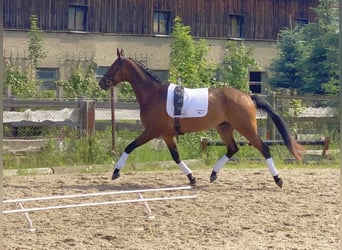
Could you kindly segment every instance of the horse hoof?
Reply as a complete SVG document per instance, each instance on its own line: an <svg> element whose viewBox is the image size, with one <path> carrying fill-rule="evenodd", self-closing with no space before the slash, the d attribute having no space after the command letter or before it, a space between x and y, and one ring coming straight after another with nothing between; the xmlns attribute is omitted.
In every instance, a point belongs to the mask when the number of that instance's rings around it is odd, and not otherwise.
<svg viewBox="0 0 342 250"><path fill-rule="evenodd" d="M195 185L196 183L196 178L192 176L192 174L191 173L187 175L188 178L190 182L190 185Z"/></svg>
<svg viewBox="0 0 342 250"><path fill-rule="evenodd" d="M210 178L210 183L214 182L217 178L217 175L211 175Z"/></svg>
<svg viewBox="0 0 342 250"><path fill-rule="evenodd" d="M281 178L279 178L278 182L275 183L278 185L281 189L283 185L283 182Z"/></svg>
<svg viewBox="0 0 342 250"><path fill-rule="evenodd" d="M191 180L190 178L190 185L195 185L196 183L196 179L194 176Z"/></svg>
<svg viewBox="0 0 342 250"><path fill-rule="evenodd" d="M282 188L283 184L283 183L282 179L277 176L275 176L274 179L277 185L281 188Z"/></svg>
<svg viewBox="0 0 342 250"><path fill-rule="evenodd" d="M120 177L120 173L118 171L117 173L113 173L112 178L112 180L118 179Z"/></svg>

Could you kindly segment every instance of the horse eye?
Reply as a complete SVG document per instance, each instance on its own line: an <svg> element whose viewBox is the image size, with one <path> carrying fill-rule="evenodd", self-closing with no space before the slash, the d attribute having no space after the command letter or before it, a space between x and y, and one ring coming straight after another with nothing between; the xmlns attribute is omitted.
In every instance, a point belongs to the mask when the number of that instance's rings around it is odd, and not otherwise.
<svg viewBox="0 0 342 250"><path fill-rule="evenodd" d="M108 86L111 85L111 80L106 80L106 83Z"/></svg>

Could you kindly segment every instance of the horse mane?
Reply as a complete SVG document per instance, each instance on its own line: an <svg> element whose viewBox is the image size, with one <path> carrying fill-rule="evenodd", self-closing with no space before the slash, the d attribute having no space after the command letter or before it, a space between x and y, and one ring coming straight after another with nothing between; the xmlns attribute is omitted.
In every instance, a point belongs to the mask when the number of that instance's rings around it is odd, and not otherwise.
<svg viewBox="0 0 342 250"><path fill-rule="evenodd" d="M139 68L146 72L151 77L155 80L161 83L162 83L162 81L159 76L158 76L148 68L142 63L141 62L136 60L132 58L128 58L131 60L138 66L139 66Z"/></svg>

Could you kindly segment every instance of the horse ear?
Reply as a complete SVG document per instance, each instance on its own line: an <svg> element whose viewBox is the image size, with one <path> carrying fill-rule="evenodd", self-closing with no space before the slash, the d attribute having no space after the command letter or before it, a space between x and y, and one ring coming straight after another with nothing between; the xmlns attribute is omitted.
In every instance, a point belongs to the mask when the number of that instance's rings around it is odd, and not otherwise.
<svg viewBox="0 0 342 250"><path fill-rule="evenodd" d="M120 58L121 56L119 49L117 47L117 57Z"/></svg>
<svg viewBox="0 0 342 250"><path fill-rule="evenodd" d="M120 53L123 58L125 55L125 53L123 49L121 49Z"/></svg>

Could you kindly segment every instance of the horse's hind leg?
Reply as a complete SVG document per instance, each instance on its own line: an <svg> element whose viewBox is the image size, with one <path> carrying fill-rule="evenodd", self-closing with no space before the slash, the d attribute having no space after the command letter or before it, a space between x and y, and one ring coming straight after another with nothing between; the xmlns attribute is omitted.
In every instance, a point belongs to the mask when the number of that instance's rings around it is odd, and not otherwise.
<svg viewBox="0 0 342 250"><path fill-rule="evenodd" d="M279 176L279 174L276 168L273 160L271 156L269 146L267 145L258 137L258 139L255 139L255 142L251 142L250 140L251 145L255 146L262 154L265 158L267 166L276 183L279 187L282 187L283 183L282 179Z"/></svg>
<svg viewBox="0 0 342 250"><path fill-rule="evenodd" d="M177 149L177 145L174 136L163 136L163 138L170 152L173 159L178 165L186 176L187 176L189 180L191 185L193 185L196 183L196 179L197 178L193 177L191 169L181 160Z"/></svg>
<svg viewBox="0 0 342 250"><path fill-rule="evenodd" d="M235 153L239 150L233 137L233 130L232 126L228 123L221 123L217 128L217 130L222 140L226 146L227 148L227 153L222 157L218 160L214 166L210 176L210 182L214 182L217 178L217 174L224 165L224 164L228 162Z"/></svg>
<svg viewBox="0 0 342 250"><path fill-rule="evenodd" d="M276 183L279 187L282 187L283 183L282 179L279 176L279 174L276 168L272 158L270 152L269 146L265 144L257 134L256 129L254 130L256 131L250 130L250 132L249 133L245 133L241 132L240 133L244 135L251 145L253 146L260 151L265 158L267 166Z"/></svg>

